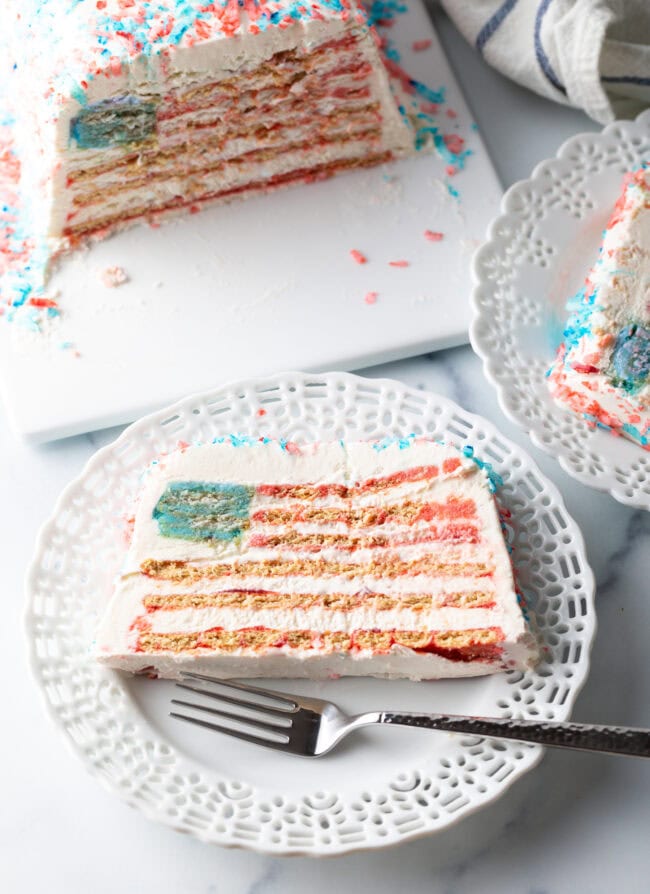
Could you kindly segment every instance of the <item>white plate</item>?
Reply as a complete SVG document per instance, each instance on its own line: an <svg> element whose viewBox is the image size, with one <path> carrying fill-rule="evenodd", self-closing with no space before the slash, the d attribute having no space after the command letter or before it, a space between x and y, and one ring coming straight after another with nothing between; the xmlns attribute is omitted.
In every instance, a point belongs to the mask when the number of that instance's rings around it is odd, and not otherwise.
<svg viewBox="0 0 650 894"><path fill-rule="evenodd" d="M470 334L474 350L483 359L485 375L497 388L499 402L506 415L525 429L537 446L557 457L563 469L584 484L608 492L621 502L650 510L650 454L628 440L589 426L584 420L553 402L544 377L555 355L567 317L566 301L582 284L597 255L604 228L621 189L623 175L650 158L650 110L633 121L618 121L598 133L581 134L568 140L558 151L557 158L538 164L529 180L512 185L502 200L502 215L491 224L488 242L477 252L473 263L476 286L473 297L474 317Z"/></svg>
<svg viewBox="0 0 650 894"><path fill-rule="evenodd" d="M583 539L554 486L544 478L529 457L482 418L470 415L445 398L410 389L390 380L368 380L343 373L310 376L296 373L238 383L186 400L130 426L115 443L97 452L82 474L64 492L40 536L28 580L28 631L33 669L50 713L82 761L106 786L150 817L210 842L279 854L324 855L387 845L439 830L493 800L542 756L539 747L405 729L364 731L322 760L307 761L192 728L167 718L172 683L125 676L97 665L87 650L125 553L124 521L144 467L160 453L179 443L235 432L303 440L376 438L393 433L421 433L461 445L469 443L505 480L498 496L507 514L516 573L533 611L543 646L543 658L535 670L462 680L421 683L350 678L319 683L282 681L281 687L329 698L353 712L374 708L565 719L586 676L595 624L593 575L586 561Z"/></svg>
<svg viewBox="0 0 650 894"><path fill-rule="evenodd" d="M467 342L470 309L464 297L471 287L469 261L497 210L502 191L484 145L421 1L410 0L392 28L380 29L399 49L404 69L431 88L446 91L437 119L442 133L461 136L472 153L463 171L447 178L445 160L427 152L396 163L205 210L154 229L141 226L116 235L64 261L50 283L59 293L63 316L44 339L15 325L0 325L0 383L13 428L31 441L49 440L133 420L180 397L238 377L269 374L283 368L358 368ZM98 273L114 264L124 267L131 281L115 290L102 286ZM360 266L349 257L351 248L364 252L369 262ZM444 232L443 242L426 241L425 229ZM414 40L431 39L431 48L414 53ZM389 267L390 260L409 260L408 268ZM379 294L373 306L363 299L372 290ZM460 201L448 194L447 185L458 190ZM81 355L59 346L71 342Z"/></svg>

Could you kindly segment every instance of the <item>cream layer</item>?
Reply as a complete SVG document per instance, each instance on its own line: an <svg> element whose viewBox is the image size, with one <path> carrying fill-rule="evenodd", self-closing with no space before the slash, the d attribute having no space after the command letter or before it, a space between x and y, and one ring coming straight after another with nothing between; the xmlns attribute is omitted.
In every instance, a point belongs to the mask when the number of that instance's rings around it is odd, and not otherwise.
<svg viewBox="0 0 650 894"><path fill-rule="evenodd" d="M332 578L288 577L270 579L262 576L240 576L235 587L232 578L204 579L199 583L195 582L180 583L175 581L147 578L145 583L141 574L133 573L123 577L125 587L128 580L136 580L139 591L163 595L199 593L216 593L239 589L247 591L266 590L303 594L330 594L341 593L351 595L364 592L397 595L404 593L443 595L447 593L482 591L496 592L493 579L485 577L474 577L470 575L441 577L433 578L425 575L410 577L401 583L399 579L387 582L377 578L364 580L357 578Z"/></svg>
<svg viewBox="0 0 650 894"><path fill-rule="evenodd" d="M307 650L294 650L292 654L287 650L278 649L266 654L200 654L188 655L171 653L155 654L132 654L97 655L100 662L131 673L148 672L164 678L179 679L183 671L204 673L223 678L290 678L325 679L346 676L369 676L399 679L423 680L484 675L512 667L525 667L530 661L530 647L523 644L507 644L499 661L453 661L436 654L421 654L400 646L394 646L388 654L377 654L372 652L316 654Z"/></svg>
<svg viewBox="0 0 650 894"><path fill-rule="evenodd" d="M234 630L259 626L278 630L312 630L318 632L334 631L351 632L357 630L404 630L413 631L466 630L496 626L502 628L507 638L516 637L519 631L517 624L513 625L506 614L496 609L481 609L443 608L420 612L401 610L379 612L357 608L348 612L326 611L313 608L308 610L293 609L288 611L259 609L206 608L202 609L180 609L168 611L161 610L146 615L153 633L174 633L203 631L215 628Z"/></svg>

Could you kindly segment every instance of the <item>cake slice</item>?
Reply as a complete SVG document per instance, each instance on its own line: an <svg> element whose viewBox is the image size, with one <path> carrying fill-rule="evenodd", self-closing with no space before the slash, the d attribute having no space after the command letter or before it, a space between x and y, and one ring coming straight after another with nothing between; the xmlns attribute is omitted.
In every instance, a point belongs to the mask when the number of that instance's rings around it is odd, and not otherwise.
<svg viewBox="0 0 650 894"><path fill-rule="evenodd" d="M562 344L548 378L551 392L557 401L592 422L606 427L650 449L650 167L645 166L625 178L624 188L605 231L598 258L582 289L569 303L571 313Z"/></svg>
<svg viewBox="0 0 650 894"><path fill-rule="evenodd" d="M115 668L173 678L190 669L227 677L326 677L342 675L370 675L420 679L488 674L507 668L526 668L535 658L535 647L518 603L509 556L486 471L456 450L416 438L386 443L327 443L306 445L232 438L212 445L189 447L161 458L148 471L139 502L128 556L97 636L96 653L99 660Z"/></svg>
<svg viewBox="0 0 650 894"><path fill-rule="evenodd" d="M303 4L288 0L183 0L83 0L12 0L0 6L0 48L15 61L8 86L15 116L14 137L31 219L61 249L146 219L157 221L161 215L197 210L206 203L242 196L290 183L310 181L352 168L379 163L413 151L413 131L393 97L375 33L357 0L325 0Z"/></svg>

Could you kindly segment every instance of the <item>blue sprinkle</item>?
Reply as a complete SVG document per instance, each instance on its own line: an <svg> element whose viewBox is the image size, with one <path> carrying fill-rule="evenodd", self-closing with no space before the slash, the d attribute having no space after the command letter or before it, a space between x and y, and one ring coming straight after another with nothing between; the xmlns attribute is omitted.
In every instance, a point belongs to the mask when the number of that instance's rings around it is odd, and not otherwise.
<svg viewBox="0 0 650 894"><path fill-rule="evenodd" d="M502 477L495 471L490 463L482 460L475 456L474 449L471 445L465 445L462 449L463 455L474 462L477 466L485 472L488 478L488 483L490 491L494 493L503 486L504 482Z"/></svg>

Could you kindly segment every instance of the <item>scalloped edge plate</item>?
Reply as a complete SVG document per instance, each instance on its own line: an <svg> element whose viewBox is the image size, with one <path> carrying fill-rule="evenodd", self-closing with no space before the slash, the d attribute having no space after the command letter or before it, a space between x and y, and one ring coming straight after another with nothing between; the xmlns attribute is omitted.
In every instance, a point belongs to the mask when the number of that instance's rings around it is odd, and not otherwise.
<svg viewBox="0 0 650 894"><path fill-rule="evenodd" d="M504 270L513 266L507 256L515 238L505 239L499 234L513 219L525 217L530 200L549 188L548 179L556 176L567 180L577 172L575 156L569 169L567 162L572 153L580 144L597 147L614 138L628 138L622 150L628 152L629 168L640 165L645 156L641 141L650 141L650 110L646 110L633 121L616 121L597 133L581 133L564 142L553 159L545 160L535 167L530 178L513 184L503 196L500 215L490 225L486 241L475 253L472 260L473 291L472 296L473 318L470 327L470 343L482 362L485 378L496 388L499 405L506 416L526 431L535 446L557 457L562 469L581 483L609 494L623 504L650 510L650 455L630 441L589 425L579 417L555 404L544 381L533 382L528 403L513 393L509 376L503 372L500 356L489 343L491 337L515 334L513 347L521 347L525 355L531 346L523 343L522 326L509 331L499 330L493 314L483 305L483 294L493 300L495 288L482 272L489 259L500 261ZM612 201L602 199L590 208L587 218L604 218L610 213L618 196L624 170L615 165L619 158L612 157L604 168L595 172L586 171L584 179L595 184L596 192L603 194L603 184L595 180L610 177L606 190ZM533 285L533 294L528 290L524 293L542 313L538 320L529 324L527 332L548 344L547 366L551 365L554 355L550 350L550 322L560 308L550 306L549 296L535 293ZM580 258L571 262L574 269L581 265L585 277L596 258L592 240L584 240L585 220L575 220L575 248ZM554 210L517 248L527 243L534 254L533 240L550 232L553 227L553 214L570 213L557 205ZM562 427L571 429L584 446L580 454L561 442L559 433ZM559 274L560 258L566 266L570 250L564 245L562 254L555 252L549 265L548 276ZM545 418L553 420L553 433L543 432L539 406L545 411ZM533 405L535 400L540 402L535 412Z"/></svg>
<svg viewBox="0 0 650 894"><path fill-rule="evenodd" d="M505 479L502 502L513 512L514 563L536 580L522 585L540 606L545 599L544 656L535 671L489 676L487 703L494 713L566 719L586 677L595 627L594 578L586 558L583 537L566 510L559 492L521 448L505 439L490 422L465 412L447 398L411 389L391 380L365 379L345 373L316 374L290 373L236 383L185 399L128 427L114 443L99 450L62 494L38 538L34 559L28 573L26 626L32 670L47 709L74 752L103 785L151 818L212 843L277 855L330 855L391 845L441 830L497 798L542 757L542 748L452 736L426 746L415 767L398 768L382 785L351 792L306 792L285 797L236 779L246 773L248 751L239 770L205 765L168 742L157 723L146 718L131 693L132 679L97 665L88 652L79 656L79 645L101 606L89 602L86 614L78 612L92 586L105 599L126 547L116 548L123 521L97 500L105 487L113 487L112 496L130 493L150 459L179 442L236 431L242 419L249 420L248 434L274 436L274 424L285 437L302 440L347 436L371 438L414 431L462 445L472 441ZM242 790L249 790L252 810L275 810L281 832L272 833L270 821L243 837L237 832ZM302 824L314 841L294 837L296 818L306 808L316 819ZM370 819L371 808L379 810L388 802L397 812L384 814L381 829ZM361 755L370 768L373 750L350 749L355 775ZM470 693L474 713L485 713L486 693ZM338 831L341 813L359 828L353 836ZM441 762L450 756L458 761L455 782ZM88 513L82 538L74 524L86 504ZM327 681L324 696L336 699L336 682ZM189 807L175 809L170 786ZM259 749L263 764L278 752ZM210 807L211 819L203 824L196 818ZM141 777L133 770L135 753L139 754ZM465 781L475 759L476 776ZM390 697L391 680L380 683ZM370 798L359 814L359 798ZM367 696L361 679L357 695ZM472 687L472 679L452 684ZM89 582L80 573L88 566ZM110 553L114 568L105 567Z"/></svg>

